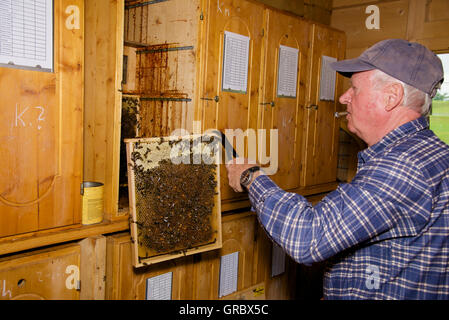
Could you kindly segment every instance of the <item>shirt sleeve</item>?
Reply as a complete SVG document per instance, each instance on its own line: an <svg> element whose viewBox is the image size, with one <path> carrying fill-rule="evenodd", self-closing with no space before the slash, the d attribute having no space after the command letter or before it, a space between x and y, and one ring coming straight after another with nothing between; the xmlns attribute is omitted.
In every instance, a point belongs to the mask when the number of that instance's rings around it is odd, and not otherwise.
<svg viewBox="0 0 449 320"><path fill-rule="evenodd" d="M351 183L341 185L334 191L330 193L320 202L315 207L300 195L283 191L268 177L264 175L257 177L250 187L249 198L258 215L258 219L272 239L285 249L288 254L299 263L309 264L324 260L344 250L362 242L373 241L394 237L415 235L422 230L429 220L432 199L426 186L426 180L415 166L393 157L373 162L364 166L357 174Z"/></svg>

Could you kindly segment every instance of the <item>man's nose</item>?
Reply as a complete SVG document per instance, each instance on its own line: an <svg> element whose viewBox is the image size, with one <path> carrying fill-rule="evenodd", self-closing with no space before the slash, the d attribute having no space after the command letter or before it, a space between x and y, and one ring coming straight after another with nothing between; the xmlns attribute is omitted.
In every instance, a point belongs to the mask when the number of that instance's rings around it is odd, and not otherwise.
<svg viewBox="0 0 449 320"><path fill-rule="evenodd" d="M351 99L351 95L350 93L351 89L350 87L347 91L340 96L339 101L342 104L346 104L350 103Z"/></svg>

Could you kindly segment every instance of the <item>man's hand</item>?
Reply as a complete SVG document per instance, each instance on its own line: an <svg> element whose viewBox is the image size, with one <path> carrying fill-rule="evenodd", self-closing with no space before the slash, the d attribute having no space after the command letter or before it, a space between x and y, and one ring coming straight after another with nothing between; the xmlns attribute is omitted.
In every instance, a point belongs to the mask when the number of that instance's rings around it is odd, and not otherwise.
<svg viewBox="0 0 449 320"><path fill-rule="evenodd" d="M245 158L237 158L230 161L226 164L226 168L228 173L228 179L230 187L236 192L243 192L244 190L240 183L240 178L243 171L251 167L257 166L257 164L253 162L249 164L249 160ZM253 180L261 173L259 172L255 172ZM249 190L250 185L248 185Z"/></svg>

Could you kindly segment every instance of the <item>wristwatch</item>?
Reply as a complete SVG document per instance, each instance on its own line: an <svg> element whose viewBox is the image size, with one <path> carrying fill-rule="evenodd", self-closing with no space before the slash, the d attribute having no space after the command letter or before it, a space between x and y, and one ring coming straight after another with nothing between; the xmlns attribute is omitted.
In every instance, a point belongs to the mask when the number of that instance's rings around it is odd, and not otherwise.
<svg viewBox="0 0 449 320"><path fill-rule="evenodd" d="M261 168L258 166L253 166L243 171L240 178L240 184L245 188L247 188L251 182L253 177L253 173L260 170Z"/></svg>

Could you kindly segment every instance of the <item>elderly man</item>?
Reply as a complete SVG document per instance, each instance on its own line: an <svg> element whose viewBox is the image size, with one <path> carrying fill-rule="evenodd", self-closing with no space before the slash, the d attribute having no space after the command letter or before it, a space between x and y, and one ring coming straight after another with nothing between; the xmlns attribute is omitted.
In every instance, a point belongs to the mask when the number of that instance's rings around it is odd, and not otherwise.
<svg viewBox="0 0 449 320"><path fill-rule="evenodd" d="M351 78L351 86L340 98L340 102L347 105L348 128L367 143L368 148L358 154L358 171L351 183L342 184L314 207L301 195L283 191L255 165L231 163L227 165L230 186L236 191L248 190L250 200L260 222L272 239L280 245L297 262L306 264L326 260L330 263L324 278L324 295L326 299L449 299L449 147L429 130L426 118L431 102L443 79L442 64L438 57L422 45L398 39L391 39L377 43L355 59L334 62L333 68L341 74Z"/></svg>

